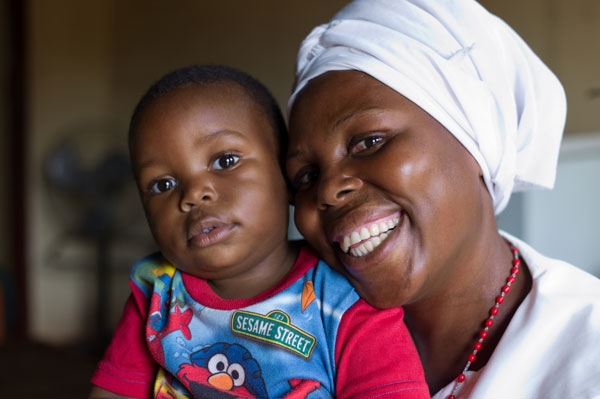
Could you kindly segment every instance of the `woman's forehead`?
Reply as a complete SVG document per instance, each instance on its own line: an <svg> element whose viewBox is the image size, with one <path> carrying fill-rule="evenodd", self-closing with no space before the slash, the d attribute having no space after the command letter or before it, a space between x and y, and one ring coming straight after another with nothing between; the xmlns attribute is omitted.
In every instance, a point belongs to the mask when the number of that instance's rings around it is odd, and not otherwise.
<svg viewBox="0 0 600 399"><path fill-rule="evenodd" d="M378 80L362 72L349 70L328 72L311 80L299 94L292 108L290 115L290 135L296 135L301 130L326 127L334 129L361 115L368 115L372 117L379 112L394 110L406 113L425 112L414 103L402 95Z"/></svg>

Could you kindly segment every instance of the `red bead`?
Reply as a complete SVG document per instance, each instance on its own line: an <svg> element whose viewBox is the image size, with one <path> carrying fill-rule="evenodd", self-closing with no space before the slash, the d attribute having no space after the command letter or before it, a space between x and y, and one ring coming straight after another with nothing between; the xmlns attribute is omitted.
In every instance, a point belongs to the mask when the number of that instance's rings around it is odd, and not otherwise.
<svg viewBox="0 0 600 399"><path fill-rule="evenodd" d="M505 296L511 289L511 285L515 282L516 275L519 273L519 267L521 263L519 257L520 255L518 249L514 247L508 241L507 243L514 255L512 263L511 274L506 280L506 284L502 287L500 295L496 297L496 303L490 310L490 316L486 319L484 323L486 327L480 331L478 340L474 345L474 351L469 355L465 370L469 369L472 363L474 363L477 357L477 353L481 350L483 341L488 337L488 329L492 327L494 322L494 318L498 313L500 305L504 302ZM465 373L460 373L456 379L456 383L455 390L458 384L465 382L466 377ZM450 394L447 399L456 399L455 394Z"/></svg>

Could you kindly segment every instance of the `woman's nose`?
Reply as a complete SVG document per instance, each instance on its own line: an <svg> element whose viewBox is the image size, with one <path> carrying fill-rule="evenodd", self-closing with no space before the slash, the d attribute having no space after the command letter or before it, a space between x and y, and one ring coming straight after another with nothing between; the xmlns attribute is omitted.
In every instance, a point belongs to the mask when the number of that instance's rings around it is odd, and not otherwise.
<svg viewBox="0 0 600 399"><path fill-rule="evenodd" d="M339 171L331 171L326 174L322 174L319 179L317 198L319 208L324 210L330 207L338 206L345 202L355 192L362 186L362 180L352 174Z"/></svg>
<svg viewBox="0 0 600 399"><path fill-rule="evenodd" d="M180 207L181 211L188 212L193 208L216 200L217 196L216 191L213 186L209 181L202 179L185 184L181 192Z"/></svg>

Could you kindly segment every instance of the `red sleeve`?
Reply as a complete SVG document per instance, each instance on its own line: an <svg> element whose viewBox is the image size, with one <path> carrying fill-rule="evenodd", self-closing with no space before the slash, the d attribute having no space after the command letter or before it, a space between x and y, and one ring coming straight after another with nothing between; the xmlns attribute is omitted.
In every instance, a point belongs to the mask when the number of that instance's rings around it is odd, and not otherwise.
<svg viewBox="0 0 600 399"><path fill-rule="evenodd" d="M122 315L111 342L91 379L92 384L117 394L140 399L151 398L153 394L153 388L157 370L157 365L150 353L145 341L145 314L136 303L135 298L140 299L143 295L137 295L136 297L132 294L127 301Z"/></svg>
<svg viewBox="0 0 600 399"><path fill-rule="evenodd" d="M359 399L388 397L398 399L419 399L431 397L425 381L424 372L415 346L403 320L403 308L395 308L382 310L373 308L361 299L345 313L339 327L335 350L337 374L336 381L336 398L341 399Z"/></svg>

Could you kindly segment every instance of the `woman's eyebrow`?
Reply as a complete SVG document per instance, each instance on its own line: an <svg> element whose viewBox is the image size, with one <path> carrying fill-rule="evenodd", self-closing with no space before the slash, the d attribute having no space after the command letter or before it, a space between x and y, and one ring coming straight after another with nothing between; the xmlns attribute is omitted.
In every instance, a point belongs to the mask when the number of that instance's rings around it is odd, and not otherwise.
<svg viewBox="0 0 600 399"><path fill-rule="evenodd" d="M379 107L375 106L371 106L371 107L354 110L348 113L343 115L334 123L332 127L332 132L342 127L347 123L356 118L366 114L370 114L379 113L383 111L383 109Z"/></svg>
<svg viewBox="0 0 600 399"><path fill-rule="evenodd" d="M350 122L354 119L363 115L379 113L383 111L383 109L379 107L373 106L366 108L362 109L354 110L342 115L338 120L334 122L331 129L329 129L327 134L331 134L336 131L344 127L344 125ZM293 151L288 153L287 160L299 157L303 155L304 151L300 149L297 149Z"/></svg>

